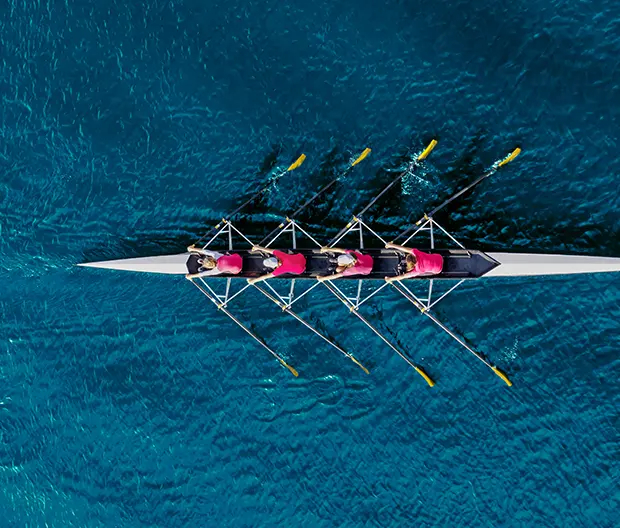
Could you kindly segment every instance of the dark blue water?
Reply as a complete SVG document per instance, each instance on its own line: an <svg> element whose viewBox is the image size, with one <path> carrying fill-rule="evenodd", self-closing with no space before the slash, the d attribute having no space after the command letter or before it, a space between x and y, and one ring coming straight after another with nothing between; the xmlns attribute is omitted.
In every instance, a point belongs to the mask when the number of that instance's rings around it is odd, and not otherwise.
<svg viewBox="0 0 620 528"><path fill-rule="evenodd" d="M296 380L184 280L74 268L81 261L178 252L302 151L309 159L270 195L258 221L246 220L247 231L258 237L267 212L287 212L345 167L349 158L369 146L374 153L314 211L310 228L322 241L381 189L398 167L435 136L440 142L423 170L373 211L372 222L392 234L520 144L524 151L517 160L436 218L469 246L485 249L620 256L620 6L613 0L568 3L467 1L451 2L198 2L171 0L138 5L121 2L4 1L0 5L0 234L0 510L3 526L511 526L617 526L620 508L618 403L620 290L618 276L482 281L466 286L438 305L438 314L512 376L512 389L392 292L379 294L364 313L404 345L438 382L433 389L323 291L317 291L299 304L299 312L349 348L372 370L369 377L254 292L230 305L301 372Z"/></svg>

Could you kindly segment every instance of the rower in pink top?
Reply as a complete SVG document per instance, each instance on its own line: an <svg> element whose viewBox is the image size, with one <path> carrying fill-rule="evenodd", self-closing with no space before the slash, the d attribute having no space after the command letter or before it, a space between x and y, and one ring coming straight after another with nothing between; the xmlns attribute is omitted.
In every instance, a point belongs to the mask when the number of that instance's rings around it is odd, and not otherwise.
<svg viewBox="0 0 620 528"><path fill-rule="evenodd" d="M265 275L252 279L248 279L248 283L252 284L275 277L286 274L298 275L303 273L306 268L306 259L304 255L297 253L290 254L279 250L274 250L258 246L252 246L252 252L261 252L270 254L271 256L263 261L265 267L273 269L273 271Z"/></svg>
<svg viewBox="0 0 620 528"><path fill-rule="evenodd" d="M215 276L223 274L228 274L235 275L241 273L243 261L241 256L235 253L231 254L226 254L210 250L198 248L192 245L187 248L188 252L197 254L200 257L198 261L199 265L198 273L192 274L187 274L186 278L190 280L198 277Z"/></svg>
<svg viewBox="0 0 620 528"><path fill-rule="evenodd" d="M367 275L371 273L373 266L373 260L372 256L363 254L359 251L355 250L326 247L322 247L320 253L334 253L339 254L338 259L338 265L336 269L336 273L332 275L319 277L316 279L322 282L328 280L334 280L345 276L362 275Z"/></svg>
<svg viewBox="0 0 620 528"><path fill-rule="evenodd" d="M389 243L384 246L388 249L392 249L406 254L406 272L400 275L393 277L385 277L387 282L399 281L405 279L421 276L431 276L439 274L443 269L443 257L438 254L425 253L414 248L410 248Z"/></svg>

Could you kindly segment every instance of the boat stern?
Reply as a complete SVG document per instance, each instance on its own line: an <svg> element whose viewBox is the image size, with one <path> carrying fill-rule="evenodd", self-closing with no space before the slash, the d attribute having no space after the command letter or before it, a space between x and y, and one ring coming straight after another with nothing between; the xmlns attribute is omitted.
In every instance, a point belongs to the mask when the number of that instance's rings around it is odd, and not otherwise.
<svg viewBox="0 0 620 528"><path fill-rule="evenodd" d="M101 261L97 262L81 263L77 266L96 268L147 273L153 273L177 275L184 275L188 273L187 262L191 253L183 253L181 254L156 256L115 260Z"/></svg>

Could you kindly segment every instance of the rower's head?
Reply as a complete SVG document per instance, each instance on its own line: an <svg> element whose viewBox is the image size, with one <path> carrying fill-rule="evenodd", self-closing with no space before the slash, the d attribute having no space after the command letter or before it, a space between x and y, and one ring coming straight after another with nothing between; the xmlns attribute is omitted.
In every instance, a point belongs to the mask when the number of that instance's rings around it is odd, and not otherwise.
<svg viewBox="0 0 620 528"><path fill-rule="evenodd" d="M347 254L342 254L338 256L337 260L337 264L336 273L341 273L355 265L357 261L356 255L349 253L345 253Z"/></svg>
<svg viewBox="0 0 620 528"><path fill-rule="evenodd" d="M213 269L217 266L217 262L213 257L209 256L203 256L202 258L198 260L198 262L201 266L203 268L207 270L209 270Z"/></svg>
<svg viewBox="0 0 620 528"><path fill-rule="evenodd" d="M269 257L263 260L263 264L266 268L271 269L276 269L280 264L280 262L278 258L274 256Z"/></svg>
<svg viewBox="0 0 620 528"><path fill-rule="evenodd" d="M409 272L413 271L417 263L416 255L412 254L408 254L406 257L406 271Z"/></svg>
<svg viewBox="0 0 620 528"><path fill-rule="evenodd" d="M352 266L356 264L357 259L355 255L351 253L345 253L347 254L343 254L339 255L337 259L338 267L342 267L347 268Z"/></svg>

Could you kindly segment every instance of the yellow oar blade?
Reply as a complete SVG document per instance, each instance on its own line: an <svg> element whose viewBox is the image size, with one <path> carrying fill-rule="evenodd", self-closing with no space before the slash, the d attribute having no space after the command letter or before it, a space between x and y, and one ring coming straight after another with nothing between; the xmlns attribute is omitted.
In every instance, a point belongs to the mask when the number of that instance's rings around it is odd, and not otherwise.
<svg viewBox="0 0 620 528"><path fill-rule="evenodd" d="M366 148L360 155L351 165L351 167L355 166L356 165L362 161L370 154L371 150L370 148Z"/></svg>
<svg viewBox="0 0 620 528"><path fill-rule="evenodd" d="M301 154L297 160L291 165L288 167L287 171L291 171L296 169L297 168L302 165L306 158L306 154Z"/></svg>
<svg viewBox="0 0 620 528"><path fill-rule="evenodd" d="M357 365L368 375L370 374L370 373L367 368L362 365L357 359L352 356L349 356L352 361Z"/></svg>
<svg viewBox="0 0 620 528"><path fill-rule="evenodd" d="M520 153L521 152L521 148L517 147L512 153L501 161L500 162L499 161L498 168L503 166L515 159Z"/></svg>
<svg viewBox="0 0 620 528"><path fill-rule="evenodd" d="M429 375L424 372L421 368L416 366L417 367L414 367L417 373L421 375L430 387L433 387L436 383L431 379Z"/></svg>
<svg viewBox="0 0 620 528"><path fill-rule="evenodd" d="M417 160L419 161L423 160L430 154L437 144L437 140L433 139L423 152L418 156Z"/></svg>
<svg viewBox="0 0 620 528"><path fill-rule="evenodd" d="M496 367L492 366L494 367L491 367L494 373L502 379L508 386L512 386L512 383L504 373Z"/></svg>
<svg viewBox="0 0 620 528"><path fill-rule="evenodd" d="M291 366L285 362L281 360L281 364L287 368L295 377L298 377L298 372Z"/></svg>

